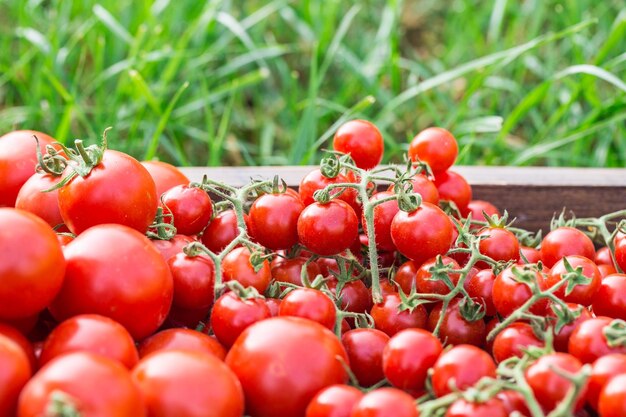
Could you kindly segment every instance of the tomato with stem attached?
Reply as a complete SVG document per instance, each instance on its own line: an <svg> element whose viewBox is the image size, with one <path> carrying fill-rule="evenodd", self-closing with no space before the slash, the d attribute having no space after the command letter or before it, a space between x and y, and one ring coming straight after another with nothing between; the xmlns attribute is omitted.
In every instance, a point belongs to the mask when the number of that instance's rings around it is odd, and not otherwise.
<svg viewBox="0 0 626 417"><path fill-rule="evenodd" d="M223 282L233 281L237 281L244 287L253 287L262 295L270 284L271 278L271 270L269 261L266 259L259 260L260 266L258 270L255 270L255 266L252 263L252 254L248 248L242 246L234 249L225 256L222 261Z"/></svg>
<svg viewBox="0 0 626 417"><path fill-rule="evenodd" d="M265 319L271 317L270 311L262 298L242 298L233 292L227 292L217 299L211 312L210 321L211 327L219 342L228 348L233 345L241 333L248 327L257 322Z"/></svg>
<svg viewBox="0 0 626 417"><path fill-rule="evenodd" d="M362 169L369 170L374 168L381 162L384 151L384 143L382 135L377 127L371 122L365 120L356 119L347 122L341 125L335 134L333 140L333 150L341 152L350 155L356 166Z"/></svg>
<svg viewBox="0 0 626 417"><path fill-rule="evenodd" d="M213 211L212 201L207 192L198 187L185 185L177 185L163 193L160 198L161 204L164 208L164 212L172 215L173 223L176 228L177 233L190 236L196 235L203 231L211 220Z"/></svg>
<svg viewBox="0 0 626 417"><path fill-rule="evenodd" d="M384 296L382 302L374 305L370 312L376 328L386 333L387 335L392 336L402 330L409 328L426 328L427 322L427 312L425 307L421 304L411 309L406 309L400 310L402 303L399 295L397 293Z"/></svg>
<svg viewBox="0 0 626 417"><path fill-rule="evenodd" d="M349 248L358 237L358 219L356 214L350 205L341 200L335 199L324 204L320 203L313 203L306 207L301 213L297 223L297 230L300 243L313 252L319 255L326 256L337 254Z"/></svg>
<svg viewBox="0 0 626 417"><path fill-rule="evenodd" d="M385 376L383 372L383 351L390 339L388 335L380 330L369 328L356 328L343 333L342 338L342 343L347 353L349 360L350 368L361 387L369 387L381 381Z"/></svg>
<svg viewBox="0 0 626 417"><path fill-rule="evenodd" d="M592 305L594 313L599 316L606 316L626 320L626 274L612 274L603 278L597 291L592 301Z"/></svg>
<svg viewBox="0 0 626 417"><path fill-rule="evenodd" d="M279 308L278 316L291 316L305 318L320 323L330 330L334 330L337 316L334 302L323 292L319 290L310 288L297 288L288 293L281 302Z"/></svg>

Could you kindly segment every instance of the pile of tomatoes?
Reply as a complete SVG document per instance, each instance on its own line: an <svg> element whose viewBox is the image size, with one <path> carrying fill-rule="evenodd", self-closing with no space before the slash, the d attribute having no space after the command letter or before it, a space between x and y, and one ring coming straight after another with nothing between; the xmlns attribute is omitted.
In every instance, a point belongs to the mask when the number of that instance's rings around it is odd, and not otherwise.
<svg viewBox="0 0 626 417"><path fill-rule="evenodd" d="M139 162L126 154L106 148L106 132L100 145L65 147L41 132L15 131L0 137L0 294L0 416L39 417L71 416L280 417L465 417L626 415L626 286L626 242L625 211L590 219L557 219L545 238L517 228L491 203L472 199L471 185L452 168L459 150L453 134L441 128L428 128L412 139L405 166L379 166L385 146L379 130L367 121L353 120L341 126L333 139L333 151L292 190L277 177L238 188L209 179L193 184L176 167L160 162Z"/></svg>

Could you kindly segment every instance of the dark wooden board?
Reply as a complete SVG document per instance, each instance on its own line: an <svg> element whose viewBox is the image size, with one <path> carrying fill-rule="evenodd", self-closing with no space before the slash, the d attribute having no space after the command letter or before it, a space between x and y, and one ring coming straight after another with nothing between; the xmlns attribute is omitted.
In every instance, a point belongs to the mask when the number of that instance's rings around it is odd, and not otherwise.
<svg viewBox="0 0 626 417"><path fill-rule="evenodd" d="M550 220L555 213L560 213L563 208L576 214L577 217L593 217L626 208L626 169L566 168L532 167L479 167L461 166L453 169L466 177L472 186L475 199L480 199L490 201L502 210L507 209L512 217L517 217L516 226L532 230L548 230ZM269 179L278 174L289 186L297 187L301 178L314 168L310 166L302 167L224 167L214 168L200 167L182 168L183 172L193 181L200 181L203 175L236 186L247 184L251 178Z"/></svg>

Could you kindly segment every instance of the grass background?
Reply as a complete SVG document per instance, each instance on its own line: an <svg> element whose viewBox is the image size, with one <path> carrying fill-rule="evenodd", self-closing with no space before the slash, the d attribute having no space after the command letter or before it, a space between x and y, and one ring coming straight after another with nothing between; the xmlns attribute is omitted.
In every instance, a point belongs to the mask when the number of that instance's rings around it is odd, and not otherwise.
<svg viewBox="0 0 626 417"><path fill-rule="evenodd" d="M31 128L51 133L60 141L70 142L77 137L96 141L107 126L115 128L109 136L111 146L144 159L158 158L180 165L313 164L341 122L354 117L368 118L382 129L386 142L386 161L400 161L409 141L419 130L434 124L451 129L463 146L460 164L583 166L626 166L626 9L622 0L378 0L174 1L0 0L0 133L17 128Z"/></svg>

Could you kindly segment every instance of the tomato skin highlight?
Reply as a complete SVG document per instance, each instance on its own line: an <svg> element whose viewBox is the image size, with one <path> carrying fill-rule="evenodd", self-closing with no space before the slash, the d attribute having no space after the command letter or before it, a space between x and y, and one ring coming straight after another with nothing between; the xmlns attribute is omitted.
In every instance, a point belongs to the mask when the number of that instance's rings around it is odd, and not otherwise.
<svg viewBox="0 0 626 417"><path fill-rule="evenodd" d="M349 121L340 126L333 138L333 149L346 154L350 154L357 167L367 170L374 168L381 162L384 151L384 142L381 134L377 127L369 121L357 119Z"/></svg>
<svg viewBox="0 0 626 417"><path fill-rule="evenodd" d="M383 370L383 351L390 338L387 334L379 330L370 328L358 328L345 332L342 336L342 343L348 355L351 370L361 386L368 387L380 382L385 376Z"/></svg>
<svg viewBox="0 0 626 417"><path fill-rule="evenodd" d="M302 317L320 323L330 330L334 330L336 319L336 307L332 300L325 294L321 291L309 288L297 288L287 294L280 304L278 316L285 316Z"/></svg>
<svg viewBox="0 0 626 417"><path fill-rule="evenodd" d="M301 213L297 224L297 228L299 240L303 245L316 254L324 256L335 255L350 247L353 242L358 238L358 219L356 214L352 208L342 200L334 199L326 204L314 203L306 207Z"/></svg>
<svg viewBox="0 0 626 417"><path fill-rule="evenodd" d="M626 353L626 347L610 347L603 332L605 327L609 325L613 319L609 317L600 316L588 319L579 324L573 331L570 337L568 347L568 352L583 363L592 363L599 358L611 353Z"/></svg>
<svg viewBox="0 0 626 417"><path fill-rule="evenodd" d="M536 336L532 328L529 324L522 322L514 322L497 334L494 340L492 349L494 360L498 363L515 356L521 358L524 354L523 350L533 346L542 347L546 344Z"/></svg>
<svg viewBox="0 0 626 417"><path fill-rule="evenodd" d="M552 266L565 256L576 255L584 256L589 259L595 259L595 249L593 243L590 238L581 231L571 227L559 227L546 235L541 242L541 253L542 261L548 268L552 268Z"/></svg>
<svg viewBox="0 0 626 417"><path fill-rule="evenodd" d="M275 194L265 194L256 199L252 205L249 212L251 231L257 242L269 249L275 250L288 249L298 242L297 222L304 206L299 197L289 193L277 193Z"/></svg>
<svg viewBox="0 0 626 417"><path fill-rule="evenodd" d="M226 355L226 350L215 338L195 330L182 328L173 328L160 331L141 342L138 348L140 357L142 358L154 352L168 350L188 350L211 354L212 355L223 361Z"/></svg>
<svg viewBox="0 0 626 417"><path fill-rule="evenodd" d="M602 390L611 379L617 375L626 373L626 354L608 354L597 359L592 365L592 370L588 382L588 389L586 395L587 402L594 410L598 410L600 394L601 394Z"/></svg>
<svg viewBox="0 0 626 417"><path fill-rule="evenodd" d="M164 193L160 198L161 204L164 208L164 213L170 213L173 219L173 223L176 228L178 234L192 236L201 233L211 220L213 211L212 201L207 192L200 188L186 185L177 185Z"/></svg>
<svg viewBox="0 0 626 417"><path fill-rule="evenodd" d="M611 379L602 389L598 403L598 409L600 417L623 417L626 412L626 373L623 373Z"/></svg>
<svg viewBox="0 0 626 417"><path fill-rule="evenodd" d="M365 395L356 388L346 385L332 385L320 391L311 401L307 407L305 417L350 417L351 411L356 403Z"/></svg>
<svg viewBox="0 0 626 417"><path fill-rule="evenodd" d="M211 326L216 337L221 344L228 348L232 346L243 331L250 326L255 323L271 317L271 313L264 300L260 298L242 299L232 292L229 292L222 295L215 303L211 312L210 320Z"/></svg>
<svg viewBox="0 0 626 417"><path fill-rule="evenodd" d="M399 311L401 300L398 293L385 295L382 302L374 305L371 310L370 314L373 318L376 329L380 330L390 336L394 335L400 331L409 328L426 328L427 324L427 312L424 305L419 305L411 311L407 310Z"/></svg>
<svg viewBox="0 0 626 417"><path fill-rule="evenodd" d="M606 316L626 320L626 274L619 274L615 273L607 276L603 278L598 289L592 301L593 310L596 315L601 316Z"/></svg>
<svg viewBox="0 0 626 417"><path fill-rule="evenodd" d="M456 140L452 134L445 129L437 127L431 127L421 131L414 137L409 146L408 155L413 161L420 160L428 163L433 172L437 173L445 171L453 165L458 154L458 145Z"/></svg>
<svg viewBox="0 0 626 417"><path fill-rule="evenodd" d="M157 196L160 197L165 192L178 185L188 185L190 181L185 174L173 165L160 161L142 161L141 163L144 167L149 172L155 183Z"/></svg>
<svg viewBox="0 0 626 417"><path fill-rule="evenodd" d="M566 302L579 304L585 306L589 306L592 302L594 296L601 284L602 279L601 274L595 263L589 259L578 255L571 255L563 258L553 265L547 280L548 286L552 286L562 279L567 272L565 260L575 269L579 267L582 268L582 275L590 279L589 284L579 284L574 287L571 293L565 296L566 285L559 288L554 294Z"/></svg>
<svg viewBox="0 0 626 417"><path fill-rule="evenodd" d="M173 300L172 305L185 309L195 310L208 309L213 305L214 299L215 267L213 262L207 255L200 255L192 257L188 256L184 253L180 252L169 259L167 263L173 278L174 287Z"/></svg>
<svg viewBox="0 0 626 417"><path fill-rule="evenodd" d="M247 247L237 247L227 254L222 261L222 270L224 282L231 281L238 281L244 287L254 287L262 295L270 284L271 278L271 270L269 261L267 259L263 260L261 267L257 272L250 261L251 253Z"/></svg>
<svg viewBox="0 0 626 417"><path fill-rule="evenodd" d="M447 345L456 345L465 344L477 346L482 346L486 335L486 325L482 318L472 321L467 320L462 316L460 308L461 299L453 299L443 313L444 317L441 325L439 329L439 339ZM438 302L430 312L428 322L428 330L433 332L442 313L443 304Z"/></svg>
<svg viewBox="0 0 626 417"><path fill-rule="evenodd" d="M513 266L504 270L496 277L492 288L494 305L498 313L505 317L511 314L531 298L532 292L528 285L515 280L514 269L520 267ZM535 314L544 314L548 302L544 299L538 301L532 305L530 310ZM545 289L547 286L544 278L541 273L534 271L534 278L541 288Z"/></svg>
<svg viewBox="0 0 626 417"><path fill-rule="evenodd" d="M472 345L458 345L440 355L433 368L432 381L433 391L438 398L452 392L450 385L453 381L458 389L463 390L472 386L483 377L496 377L496 366L490 355L484 351Z"/></svg>
<svg viewBox="0 0 626 417"><path fill-rule="evenodd" d="M351 417L420 417L412 396L396 388L383 387L369 392L355 405L350 416Z"/></svg>

